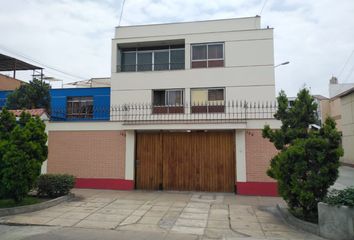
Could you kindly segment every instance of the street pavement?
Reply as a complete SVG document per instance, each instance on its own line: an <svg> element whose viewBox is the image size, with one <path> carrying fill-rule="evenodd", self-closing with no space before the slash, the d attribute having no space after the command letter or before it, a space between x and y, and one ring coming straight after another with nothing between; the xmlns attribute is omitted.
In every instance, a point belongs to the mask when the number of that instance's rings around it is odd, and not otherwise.
<svg viewBox="0 0 354 240"><path fill-rule="evenodd" d="M0 239L113 239L260 239L321 239L320 237L301 231L285 224L275 210L275 205L283 202L281 198L271 197L242 196L226 193L176 192L136 191L118 191L104 190L74 189L77 198L72 201L66 202L47 209L35 212L4 217L0 218L0 222L6 225L0 225Z"/></svg>

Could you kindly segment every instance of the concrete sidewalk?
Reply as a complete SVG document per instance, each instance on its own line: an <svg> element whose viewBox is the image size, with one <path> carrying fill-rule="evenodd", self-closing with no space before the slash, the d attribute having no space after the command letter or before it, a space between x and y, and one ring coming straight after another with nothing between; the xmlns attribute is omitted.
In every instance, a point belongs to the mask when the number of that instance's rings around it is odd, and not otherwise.
<svg viewBox="0 0 354 240"><path fill-rule="evenodd" d="M82 236L86 236L86 232L93 232L88 229L100 229L116 236L128 234L136 234L136 239L241 239L245 238L272 239L322 239L316 236L294 229L286 225L279 216L269 212L274 209L275 204L284 202L279 198L269 197L248 197L222 193L203 193L159 192L94 190L74 189L75 194L80 198L74 201L63 203L57 206L36 212L0 218L0 222L7 224L35 224L60 227L55 230L64 234L68 232L81 232ZM63 231L63 226L70 230ZM152 238L144 238L149 235Z"/></svg>
<svg viewBox="0 0 354 240"><path fill-rule="evenodd" d="M333 186L331 187L340 190L344 189L348 187L354 187L354 168L345 166L341 166L339 169L339 176L337 180Z"/></svg>

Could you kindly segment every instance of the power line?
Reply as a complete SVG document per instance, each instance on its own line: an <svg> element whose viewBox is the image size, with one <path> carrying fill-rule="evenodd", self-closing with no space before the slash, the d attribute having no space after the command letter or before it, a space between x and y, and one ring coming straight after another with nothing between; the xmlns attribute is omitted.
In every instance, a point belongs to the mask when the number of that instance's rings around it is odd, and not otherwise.
<svg viewBox="0 0 354 240"><path fill-rule="evenodd" d="M349 73L346 78L343 82L344 84L348 79L349 81L349 79L351 75L354 71L354 64L353 66L349 72ZM353 50L353 52L354 52L354 51Z"/></svg>
<svg viewBox="0 0 354 240"><path fill-rule="evenodd" d="M30 61L40 65L46 68L51 69L55 71L63 74L67 76L70 76L74 78L83 80L88 78L86 78L70 73L67 72L57 68L44 64L36 60L32 59L29 57L22 54L9 49L1 45L0 46L0 50L2 50L10 53L11 54L16 55L22 58Z"/></svg>
<svg viewBox="0 0 354 240"><path fill-rule="evenodd" d="M343 67L340 72L338 76L338 79L340 77L348 64L350 59L354 53L354 50L352 50L351 54L350 54L345 63L343 66Z"/></svg>
<svg viewBox="0 0 354 240"><path fill-rule="evenodd" d="M261 16L262 13L264 8L265 7L268 0L264 0L264 2L259 14L257 15Z"/></svg>
<svg viewBox="0 0 354 240"><path fill-rule="evenodd" d="M118 26L120 26L123 14L125 2L125 0L123 0L121 8L121 11L119 21Z"/></svg>

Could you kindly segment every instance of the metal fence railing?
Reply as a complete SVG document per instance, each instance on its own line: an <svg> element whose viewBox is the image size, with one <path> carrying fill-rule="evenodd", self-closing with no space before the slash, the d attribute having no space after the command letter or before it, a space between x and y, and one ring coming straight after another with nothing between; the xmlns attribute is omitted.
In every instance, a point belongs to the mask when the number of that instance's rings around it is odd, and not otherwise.
<svg viewBox="0 0 354 240"><path fill-rule="evenodd" d="M106 120L122 122L125 124L147 124L170 123L196 122L201 123L218 123L239 122L243 122L249 119L273 119L277 108L277 102L258 102L236 101L216 101L214 102L193 104L191 105L188 104L178 105L158 106L147 103L132 103L119 105L108 107L93 107L93 112L86 118L76 118L65 113L65 109L52 109L51 114L51 118L53 121L58 120L74 121L75 120Z"/></svg>
<svg viewBox="0 0 354 240"><path fill-rule="evenodd" d="M116 71L119 72L130 72L149 71L154 71L173 70L180 70L185 69L185 63L183 62L166 62L168 63L154 64L137 64L127 65L129 64L121 65L117 65L116 67Z"/></svg>

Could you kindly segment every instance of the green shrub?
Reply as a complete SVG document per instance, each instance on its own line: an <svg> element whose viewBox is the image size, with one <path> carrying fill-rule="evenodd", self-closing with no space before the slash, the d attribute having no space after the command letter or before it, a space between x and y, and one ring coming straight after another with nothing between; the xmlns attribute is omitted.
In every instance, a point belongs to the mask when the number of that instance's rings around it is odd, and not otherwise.
<svg viewBox="0 0 354 240"><path fill-rule="evenodd" d="M74 186L75 182L75 180L74 176L66 174L43 174L38 178L37 189L37 194L40 196L57 197L65 195L67 195Z"/></svg>
<svg viewBox="0 0 354 240"><path fill-rule="evenodd" d="M327 118L320 130L315 130L308 128L312 124L316 124L317 121L316 114L317 105L307 89L302 89L298 94L293 106L289 108L287 97L284 92L281 92L278 98L278 109L275 118L282 121L282 125L280 129L273 130L267 125L263 130L263 137L268 138L280 152L271 160L270 167L267 172L269 176L277 180L279 193L287 203L291 212L298 217L308 221L315 221L317 218L317 203L321 201L326 197L328 188L334 183L338 176L339 159L343 154L343 150L340 145L341 137L340 133L336 130L336 125L333 119Z"/></svg>
<svg viewBox="0 0 354 240"><path fill-rule="evenodd" d="M343 206L354 207L354 188L352 187L341 190L334 190L330 191L328 195L324 200L325 203L332 205L339 206Z"/></svg>
<svg viewBox="0 0 354 240"><path fill-rule="evenodd" d="M45 132L45 125L41 119L32 117L27 113L23 112L20 117L19 121L16 120L15 116L4 108L0 113L0 198L12 198L16 203L20 203L31 189L33 188L40 173L42 163L47 159L47 148L46 144L47 140L47 135Z"/></svg>

